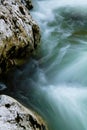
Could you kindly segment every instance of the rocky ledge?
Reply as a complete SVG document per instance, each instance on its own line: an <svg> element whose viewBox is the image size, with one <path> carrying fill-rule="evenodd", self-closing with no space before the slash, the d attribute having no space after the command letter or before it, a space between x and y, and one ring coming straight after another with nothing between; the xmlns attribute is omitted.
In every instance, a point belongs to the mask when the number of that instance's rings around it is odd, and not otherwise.
<svg viewBox="0 0 87 130"><path fill-rule="evenodd" d="M46 126L42 119L36 114L34 113L30 110L29 110L23 106L18 102L12 98L8 96L4 95L0 95L0 130L47 130Z"/></svg>
<svg viewBox="0 0 87 130"><path fill-rule="evenodd" d="M36 49L39 44L38 44L40 40L40 31L38 26L36 22L34 21L29 13L29 10L27 10L32 8L32 4L31 4L30 0L0 0L0 73L7 71L10 68L14 66L23 64Z"/></svg>

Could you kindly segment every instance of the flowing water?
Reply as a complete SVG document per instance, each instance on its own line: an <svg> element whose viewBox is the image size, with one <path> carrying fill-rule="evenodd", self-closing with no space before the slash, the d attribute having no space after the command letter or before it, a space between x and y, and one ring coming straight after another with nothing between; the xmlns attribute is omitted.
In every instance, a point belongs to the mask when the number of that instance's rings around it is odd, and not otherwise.
<svg viewBox="0 0 87 130"><path fill-rule="evenodd" d="M36 19L40 27L42 36L41 45L38 56L35 58L30 60L29 63L14 72L14 76L10 75L8 79L10 82L10 86L14 86L14 92L11 91L12 95L36 111L46 120L49 130L87 130L87 1L85 0L48 0L32 0L35 7L31 12L32 16ZM12 78L12 81L9 79Z"/></svg>

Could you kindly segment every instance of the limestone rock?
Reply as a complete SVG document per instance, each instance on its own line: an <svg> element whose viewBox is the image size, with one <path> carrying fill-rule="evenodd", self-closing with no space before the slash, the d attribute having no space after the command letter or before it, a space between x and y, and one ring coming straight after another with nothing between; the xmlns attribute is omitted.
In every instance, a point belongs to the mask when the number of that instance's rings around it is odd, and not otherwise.
<svg viewBox="0 0 87 130"><path fill-rule="evenodd" d="M7 69L12 67L13 66L22 64L26 61L27 57L29 57L39 44L38 44L40 40L40 32L39 28L37 24L32 18L27 9L24 5L25 4L22 4L21 0L0 0L0 72L8 71L7 70ZM26 1L28 0L24 0Z"/></svg>
<svg viewBox="0 0 87 130"><path fill-rule="evenodd" d="M21 0L21 1L26 7L26 8L30 9L29 10L33 8L33 6L31 0Z"/></svg>
<svg viewBox="0 0 87 130"><path fill-rule="evenodd" d="M35 115L35 113L34 113L30 110L29 110L23 106L18 102L12 98L8 96L4 95L1 95L0 98L0 130L47 130L46 126L45 124L39 116Z"/></svg>

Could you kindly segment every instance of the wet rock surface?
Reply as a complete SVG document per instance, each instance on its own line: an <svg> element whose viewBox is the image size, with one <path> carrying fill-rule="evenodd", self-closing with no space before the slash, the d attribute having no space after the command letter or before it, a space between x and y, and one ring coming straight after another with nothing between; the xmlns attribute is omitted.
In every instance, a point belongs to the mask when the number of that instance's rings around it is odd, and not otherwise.
<svg viewBox="0 0 87 130"><path fill-rule="evenodd" d="M24 6L28 5L30 10L31 2L27 5L28 0L25 0L24 2L21 0L0 0L0 73L7 71L10 68L14 66L23 64L26 60L36 49L39 44L38 44L40 40L40 31L38 26L36 22L34 21L29 13L29 10Z"/></svg>
<svg viewBox="0 0 87 130"><path fill-rule="evenodd" d="M43 122L41 118L31 111L24 107L18 102L12 98L8 96L4 95L0 95L0 130L47 130L45 123Z"/></svg>

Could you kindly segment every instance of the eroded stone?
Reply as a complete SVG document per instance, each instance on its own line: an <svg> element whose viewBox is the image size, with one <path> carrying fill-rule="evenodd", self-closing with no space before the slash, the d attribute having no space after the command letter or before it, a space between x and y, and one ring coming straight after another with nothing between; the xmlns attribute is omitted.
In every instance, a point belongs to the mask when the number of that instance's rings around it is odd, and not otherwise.
<svg viewBox="0 0 87 130"><path fill-rule="evenodd" d="M0 98L0 130L47 130L46 124L44 122L38 115L34 113L30 110L29 110L23 106L18 102L12 98L8 96L4 95L1 95Z"/></svg>

